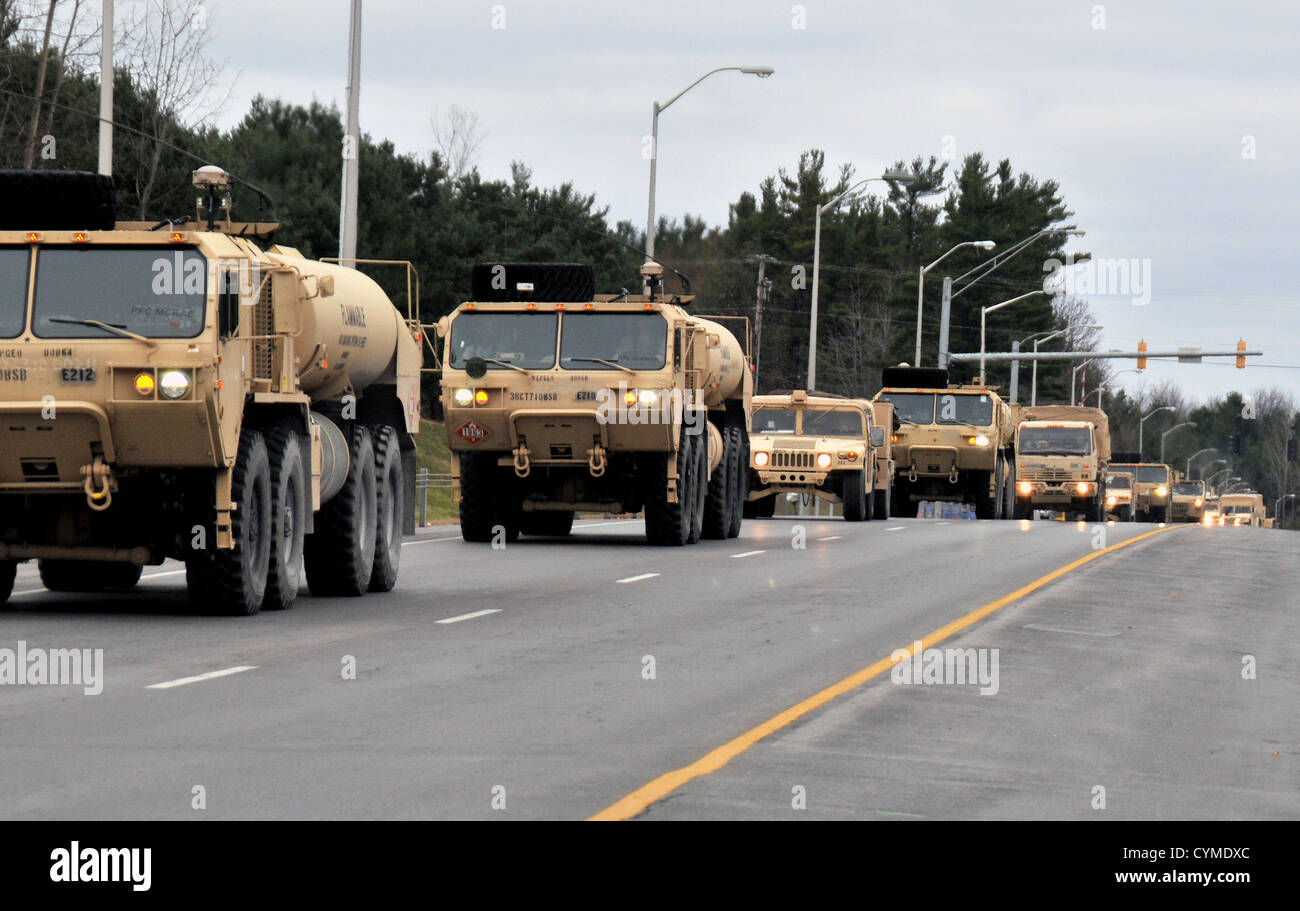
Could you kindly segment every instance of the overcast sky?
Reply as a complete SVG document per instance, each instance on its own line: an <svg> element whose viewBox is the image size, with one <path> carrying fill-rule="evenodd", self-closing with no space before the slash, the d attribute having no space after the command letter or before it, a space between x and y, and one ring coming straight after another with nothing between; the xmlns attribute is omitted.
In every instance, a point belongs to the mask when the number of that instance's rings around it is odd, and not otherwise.
<svg viewBox="0 0 1300 911"><path fill-rule="evenodd" d="M361 121L363 131L422 155L433 148L429 117L455 103L477 112L487 137L477 164L487 178L508 178L511 159L524 160L541 186L570 180L610 208L611 220L645 221L648 165L641 152L654 100L665 101L700 75L718 66L767 65L777 70L769 80L722 72L693 90L661 117L657 210L670 218L689 212L722 226L729 203L782 166L792 169L805 148L823 148L832 167L848 161L865 177L898 158L979 152L1040 178L1055 178L1086 237L1069 245L1101 259L1136 260L1149 285L1149 304L1133 304L1133 294L1088 294L1108 348L1132 349L1140 336L1156 347L1231 347L1242 336L1276 368L1151 363L1141 381L1174 378L1192 399L1261 386L1300 388L1300 297L1293 272L1300 259L1300 52L1300 3L999 0L990 3L734 0L641 2L560 0L457 1L369 0L364 10ZM344 105L348 0L209 0L214 56L225 57L235 92L220 121L236 123L255 94ZM1118 378L1132 390L1137 374Z"/></svg>

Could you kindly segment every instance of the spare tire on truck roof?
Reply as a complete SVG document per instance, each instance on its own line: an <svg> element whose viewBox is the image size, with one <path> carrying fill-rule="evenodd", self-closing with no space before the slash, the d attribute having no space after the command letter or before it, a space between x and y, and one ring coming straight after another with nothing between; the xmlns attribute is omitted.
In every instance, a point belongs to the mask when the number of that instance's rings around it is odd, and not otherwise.
<svg viewBox="0 0 1300 911"><path fill-rule="evenodd" d="M525 301L548 302L588 302L595 298L595 283L594 270L587 264L538 262L499 262L477 264L473 267L471 283L471 300L482 302L506 302Z"/></svg>
<svg viewBox="0 0 1300 911"><path fill-rule="evenodd" d="M903 367L887 367L882 369L882 388L947 388L949 384L949 376L947 368Z"/></svg>
<svg viewBox="0 0 1300 911"><path fill-rule="evenodd" d="M0 230L113 230L116 222L115 190L111 177L88 172L48 170L0 170Z"/></svg>

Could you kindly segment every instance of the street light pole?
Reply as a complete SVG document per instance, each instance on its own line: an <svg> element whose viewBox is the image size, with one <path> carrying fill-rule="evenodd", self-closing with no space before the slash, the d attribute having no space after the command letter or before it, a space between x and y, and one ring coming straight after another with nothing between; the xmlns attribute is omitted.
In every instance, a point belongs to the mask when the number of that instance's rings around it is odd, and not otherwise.
<svg viewBox="0 0 1300 911"><path fill-rule="evenodd" d="M1215 459L1205 465L1201 466L1199 470L1200 480L1206 480L1206 472L1212 467L1217 464L1227 465L1228 464L1226 459Z"/></svg>
<svg viewBox="0 0 1300 911"><path fill-rule="evenodd" d="M1165 411L1177 411L1173 406L1162 406L1155 409L1140 419L1139 428L1139 460L1143 459L1143 431L1146 420L1158 413Z"/></svg>
<svg viewBox="0 0 1300 911"><path fill-rule="evenodd" d="M655 214L656 176L658 152L658 125L659 115L685 94L710 76L723 71L736 71L765 78L775 73L772 68L763 66L757 67L751 66L743 67L734 66L717 68L706 73L662 105L657 101L653 103L650 160L649 191L646 242L646 262L654 262L655 238ZM646 293L650 290L647 286Z"/></svg>
<svg viewBox="0 0 1300 911"><path fill-rule="evenodd" d="M918 288L917 327L913 367L921 367L922 331L923 297L923 287L925 275L954 252L965 247L974 246L987 251L994 249L996 245L995 241L987 240L983 241L969 241L959 243L930 264L921 268L919 273Z"/></svg>
<svg viewBox="0 0 1300 911"><path fill-rule="evenodd" d="M102 7L101 48L101 74L98 146L98 174L112 177L113 159L113 143L114 35L114 0L103 0Z"/></svg>
<svg viewBox="0 0 1300 911"><path fill-rule="evenodd" d="M1184 427L1196 427L1196 422L1187 421L1175 425L1168 430L1162 433L1160 447L1160 460L1161 464L1166 464L1165 455L1165 446L1167 437L1174 432Z"/></svg>
<svg viewBox="0 0 1300 911"><path fill-rule="evenodd" d="M1043 290L1039 289L988 307L981 308L981 323L979 375L979 381L982 385L986 382L985 377L986 324L986 314L1001 309L1033 296L1047 293Z"/></svg>
<svg viewBox="0 0 1300 911"><path fill-rule="evenodd" d="M1086 367L1087 364L1091 363L1092 359L1090 358L1083 361L1072 370L1070 398L1070 405L1076 405L1075 394L1076 384L1078 372Z"/></svg>
<svg viewBox="0 0 1300 911"><path fill-rule="evenodd" d="M816 364L819 280L820 240L822 215L839 204L842 200L873 181L884 181L889 183L906 185L915 180L915 176L907 172L895 171L888 171L879 177L866 178L851 186L815 210L814 257L810 314L810 328L806 388L810 391L816 389Z"/></svg>
<svg viewBox="0 0 1300 911"><path fill-rule="evenodd" d="M1185 474L1188 480L1191 480L1190 474L1192 462L1202 455L1212 453L1217 453L1217 448L1205 448L1195 453L1187 459Z"/></svg>

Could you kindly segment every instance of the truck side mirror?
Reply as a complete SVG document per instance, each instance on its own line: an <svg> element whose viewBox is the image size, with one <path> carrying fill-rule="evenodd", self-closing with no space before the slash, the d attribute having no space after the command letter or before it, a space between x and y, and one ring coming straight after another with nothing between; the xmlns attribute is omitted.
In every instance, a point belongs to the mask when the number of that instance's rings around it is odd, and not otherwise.
<svg viewBox="0 0 1300 911"><path fill-rule="evenodd" d="M317 295L322 298L327 298L333 296L335 292L335 283L334 276L330 275L321 275L317 277Z"/></svg>
<svg viewBox="0 0 1300 911"><path fill-rule="evenodd" d="M721 341L720 336L716 333L709 333L707 336L707 348L712 349L721 347Z"/></svg>
<svg viewBox="0 0 1300 911"><path fill-rule="evenodd" d="M879 426L873 426L870 431L870 441L872 446L876 448L882 448L885 444L885 439L884 428Z"/></svg>

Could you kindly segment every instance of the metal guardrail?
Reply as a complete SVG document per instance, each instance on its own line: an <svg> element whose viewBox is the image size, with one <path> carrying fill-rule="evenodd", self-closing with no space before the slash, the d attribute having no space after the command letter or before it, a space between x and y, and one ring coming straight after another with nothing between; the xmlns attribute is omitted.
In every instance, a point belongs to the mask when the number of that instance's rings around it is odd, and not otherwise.
<svg viewBox="0 0 1300 911"><path fill-rule="evenodd" d="M434 473L422 468L417 472L416 481L416 523L418 527L426 526L427 510L427 494L430 489L437 488L451 489L451 473Z"/></svg>

